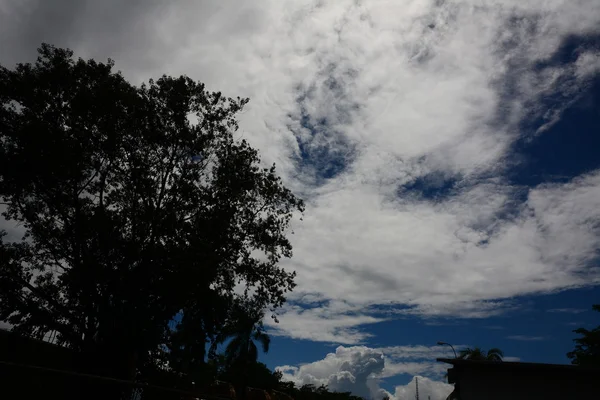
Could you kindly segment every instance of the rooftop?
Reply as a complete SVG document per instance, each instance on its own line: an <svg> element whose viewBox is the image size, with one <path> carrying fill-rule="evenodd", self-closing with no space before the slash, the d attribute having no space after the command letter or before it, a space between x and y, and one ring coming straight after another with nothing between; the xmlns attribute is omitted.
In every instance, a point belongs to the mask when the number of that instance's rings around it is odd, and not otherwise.
<svg viewBox="0 0 600 400"><path fill-rule="evenodd" d="M548 370L560 370L564 372L568 371L579 372L591 372L600 373L600 368L583 367L581 366L569 364L551 364L541 363L519 362L503 362L480 360L473 360L453 358L437 358L436 361L450 364L457 367L495 368L510 369L525 369Z"/></svg>

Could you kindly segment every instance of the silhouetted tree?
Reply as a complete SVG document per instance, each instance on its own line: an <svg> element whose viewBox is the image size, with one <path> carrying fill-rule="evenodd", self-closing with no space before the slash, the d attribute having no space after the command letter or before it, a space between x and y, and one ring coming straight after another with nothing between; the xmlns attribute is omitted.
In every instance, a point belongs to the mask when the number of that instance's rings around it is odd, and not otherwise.
<svg viewBox="0 0 600 400"><path fill-rule="evenodd" d="M227 345L224 353L228 364L233 364L238 363L245 364L257 362L258 357L258 349L256 342L260 343L263 352L268 353L270 342L269 336L265 333L263 324L264 312L256 307L252 302L236 301L235 305L232 309L229 319L225 326L217 337L215 344L220 344L230 339Z"/></svg>
<svg viewBox="0 0 600 400"><path fill-rule="evenodd" d="M600 325L592 330L588 330L584 328L580 328L572 331L582 336L573 340L576 344L575 349L567 354L567 357L571 359L572 364L584 366L593 366L600 367ZM600 312L600 304L593 305L593 310Z"/></svg>
<svg viewBox="0 0 600 400"><path fill-rule="evenodd" d="M294 287L294 275L277 266L280 258L293 255L286 233L293 212L303 210L303 204L283 184L273 168L261 168L258 153L243 140L235 140L233 134L237 128L235 116L249 100L227 98L184 76L177 78L166 76L137 88L126 81L120 73L112 72L113 62L74 60L72 51L43 44L35 64L19 64L13 71L0 66L0 201L7 207L2 216L23 226L26 235L21 240L0 242L0 320L8 320L18 332L39 337L56 330L59 341L85 355L87 370L129 378L174 331L168 325L179 314L189 336L175 346L192 348L197 357L181 360L191 366L204 357L202 344L213 338L235 297L233 287L240 282L252 289L253 300L261 309L281 306L285 293Z"/></svg>
<svg viewBox="0 0 600 400"><path fill-rule="evenodd" d="M258 355L258 348L255 342L259 343L265 353L269 351L270 337L265 333L263 325L264 311L254 301L237 299L230 311L227 322L217 336L210 351L215 351L217 345L222 344L228 340L224 353L225 362L241 399L245 397L245 387L256 384L251 380L250 373L252 366L256 366Z"/></svg>
<svg viewBox="0 0 600 400"><path fill-rule="evenodd" d="M276 390L279 388L279 383L281 379L281 373L271 371L264 363L258 362L252 362L245 365L244 373L247 386L254 388L262 389L267 391ZM235 385L239 385L240 379L240 368L239 368L225 364L225 367L218 376L218 380L229 382Z"/></svg>
<svg viewBox="0 0 600 400"><path fill-rule="evenodd" d="M312 384L305 384L298 388L294 387L293 394L290 393L295 400L363 400L361 397L352 395L350 392L340 392L330 391L327 386L321 385L318 387Z"/></svg>
<svg viewBox="0 0 600 400"><path fill-rule="evenodd" d="M488 351L483 350L478 347L473 348L468 348L460 351L458 357L461 359L476 360L495 361L499 362L503 360L504 354L500 349L496 348L489 349Z"/></svg>
<svg viewBox="0 0 600 400"><path fill-rule="evenodd" d="M217 333L221 332L226 321L228 310L234 301L228 296L224 296L213 292L201 302L197 302L193 307L188 307L183 314L178 316L178 321L175 326L167 335L166 347L168 362L171 368L181 373L189 376L191 380L200 383L209 383L214 376L214 367L222 368L220 360L213 360L213 366L206 365L206 348L208 343L215 341Z"/></svg>
<svg viewBox="0 0 600 400"><path fill-rule="evenodd" d="M276 372L272 375L277 377L278 381L277 388L271 392L273 400L289 400L289 397L296 400L365 400L361 397L353 395L349 392L342 392L330 391L326 385L317 386L312 384L305 384L298 387L292 382L282 380L282 374ZM278 396L282 393L286 394L288 397ZM251 381L251 387L255 384Z"/></svg>

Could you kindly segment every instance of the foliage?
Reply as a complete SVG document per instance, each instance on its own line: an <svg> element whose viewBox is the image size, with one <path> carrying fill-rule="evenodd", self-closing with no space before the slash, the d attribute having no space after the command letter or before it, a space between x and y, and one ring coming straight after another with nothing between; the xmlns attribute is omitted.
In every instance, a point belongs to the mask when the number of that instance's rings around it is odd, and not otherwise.
<svg viewBox="0 0 600 400"><path fill-rule="evenodd" d="M361 397L355 396L348 392L338 392L330 391L326 385L317 386L309 384L305 384L301 386L296 386L292 381L283 381L283 374L278 371L272 371L263 363L255 361L250 361L245 364L246 371L243 379L246 380L248 386L253 388L262 389L270 393L284 393L296 400L363 400ZM240 386L239 364L229 363L226 353L221 354L216 354L208 363L215 365L216 375L212 376L211 379L230 383L236 386Z"/></svg>
<svg viewBox="0 0 600 400"><path fill-rule="evenodd" d="M221 344L230 339L225 350L226 361L228 365L240 364L244 365L250 363L256 362L258 358L258 348L255 342L260 343L263 352L267 353L270 345L270 337L265 333L262 321L264 316L264 312L256 307L252 302L245 302L237 300L232 308L227 322L215 340L215 345Z"/></svg>
<svg viewBox="0 0 600 400"><path fill-rule="evenodd" d="M280 385L280 390L290 396L295 400L363 400L361 397L352 395L350 392L337 392L331 391L324 385L317 387L311 384L307 384L297 387L291 382L282 382Z"/></svg>
<svg viewBox="0 0 600 400"><path fill-rule="evenodd" d="M260 388L268 391L277 390L280 384L281 375L280 373L271 371L264 363L258 362L254 362L246 364L245 374L244 378L248 386L256 388ZM235 367L231 367L228 369L224 369L222 373L219 375L219 379L223 381L230 382L235 385L240 385L240 378L239 369Z"/></svg>
<svg viewBox="0 0 600 400"><path fill-rule="evenodd" d="M571 359L573 365L600 367L600 325L592 330L588 330L584 328L580 328L573 331L573 332L581 336L578 338L574 339L575 344L575 349L567 354L567 357ZM593 305L593 310L600 312L600 304Z"/></svg>
<svg viewBox="0 0 600 400"><path fill-rule="evenodd" d="M286 233L294 211L303 211L303 204L282 183L274 167L261 169L259 155L246 141L233 139L237 126L235 116L249 100L227 98L184 76L177 78L166 76L137 88L126 81L120 73L112 72L113 62L74 60L72 51L43 44L35 64L19 64L13 71L0 66L0 201L7 207L2 216L23 226L26 234L21 240L0 242L0 319L11 323L18 332L39 337L56 330L61 343L86 355L87 367L105 366L102 373L127 376L149 360L149 355L163 344L170 344L172 349L193 348L181 361L181 367L202 364L204 344L215 337L235 297L234 286L244 284L257 309L276 308L285 301L285 293L294 287L293 275L277 265L281 258L293 255ZM183 316L173 338L169 323L177 316Z"/></svg>
<svg viewBox="0 0 600 400"><path fill-rule="evenodd" d="M462 359L475 360L480 360L500 362L503 360L504 355L502 351L497 348L493 348L486 351L478 347L472 348L467 348L459 352L458 358Z"/></svg>

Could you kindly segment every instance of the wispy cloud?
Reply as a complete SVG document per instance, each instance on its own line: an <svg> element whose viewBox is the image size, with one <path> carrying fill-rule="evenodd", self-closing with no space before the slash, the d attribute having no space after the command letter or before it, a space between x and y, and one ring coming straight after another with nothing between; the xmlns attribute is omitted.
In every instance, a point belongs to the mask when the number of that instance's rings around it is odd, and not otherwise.
<svg viewBox="0 0 600 400"><path fill-rule="evenodd" d="M265 318L269 333L274 336L285 336L293 338L342 344L352 344L361 343L371 336L364 329L365 325L381 322L386 319L362 314L359 308L342 302L328 302L324 307L311 307L296 305L285 305L281 312L278 324L269 318Z"/></svg>
<svg viewBox="0 0 600 400"><path fill-rule="evenodd" d="M517 335L512 335L506 337L507 339L521 341L539 341L546 340L546 338L542 336L537 336Z"/></svg>
<svg viewBox="0 0 600 400"><path fill-rule="evenodd" d="M586 311L586 309L570 308L557 308L553 309L550 309L546 311L556 313L561 313L578 314Z"/></svg>

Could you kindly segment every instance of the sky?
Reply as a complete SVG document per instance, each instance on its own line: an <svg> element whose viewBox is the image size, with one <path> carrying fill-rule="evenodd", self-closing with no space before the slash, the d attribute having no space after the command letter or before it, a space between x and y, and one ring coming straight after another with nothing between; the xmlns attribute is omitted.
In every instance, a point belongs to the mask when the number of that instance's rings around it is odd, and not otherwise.
<svg viewBox="0 0 600 400"><path fill-rule="evenodd" d="M566 363L576 327L592 327L600 323L590 306L599 302L600 170L600 3L596 0L251 0L133 0L129 2L80 0L3 0L0 4L0 65L9 66L34 59L41 41L73 49L78 57L115 60L116 66L135 85L162 74L187 75L228 96L250 97L236 134L260 150L264 164L275 163L286 185L306 201L305 218L293 222L294 257L282 265L297 272L297 287L280 313L279 322L265 321L273 338L271 351L260 359L297 383L327 384L332 388L379 400L386 393L396 400L414 398L414 377L419 377L420 393L434 400L445 398L452 388L442 381L446 367L434 358L453 355L451 349L435 345L444 340L459 349L467 346L500 347L511 361ZM2 221L4 229L14 233L14 226Z"/></svg>

